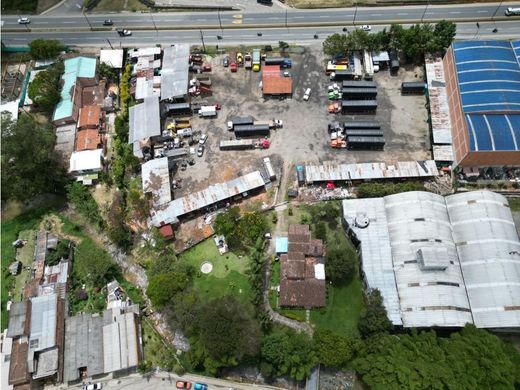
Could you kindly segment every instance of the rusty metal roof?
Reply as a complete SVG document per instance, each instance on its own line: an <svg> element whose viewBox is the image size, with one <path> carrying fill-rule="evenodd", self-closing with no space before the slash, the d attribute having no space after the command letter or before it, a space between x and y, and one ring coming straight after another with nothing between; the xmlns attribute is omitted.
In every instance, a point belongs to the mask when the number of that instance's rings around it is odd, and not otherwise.
<svg viewBox="0 0 520 390"><path fill-rule="evenodd" d="M142 180L143 192L151 194L154 207L168 203L172 200L168 161L167 156L162 158L154 159L147 162L142 165Z"/></svg>

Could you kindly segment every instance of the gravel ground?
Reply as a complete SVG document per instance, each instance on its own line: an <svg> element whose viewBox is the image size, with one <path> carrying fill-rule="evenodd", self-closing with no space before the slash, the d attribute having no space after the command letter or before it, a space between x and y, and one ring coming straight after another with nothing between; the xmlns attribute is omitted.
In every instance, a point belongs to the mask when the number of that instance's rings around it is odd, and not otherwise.
<svg viewBox="0 0 520 390"><path fill-rule="evenodd" d="M215 119L192 118L192 127L209 135L203 158L194 156L196 164L177 174L183 181L183 188L175 191L175 196L182 196L187 190L192 191L203 189L209 184L228 180L261 167L263 157L270 156L275 163L275 169L280 170L283 162L290 166L300 163L347 163L384 161L390 163L399 161L430 159L426 103L425 96L401 96L399 88L402 81L418 80L422 75L420 68L402 68L397 76L390 76L388 71L382 71L374 76L378 86L378 110L376 115L341 116L327 113L328 100L326 88L329 82L324 72L324 59L320 44L306 47L303 54L290 54L294 66L290 71L293 78L293 98L284 100L263 99L259 85L262 74L239 68L238 73L230 73L229 69L222 66L223 54L206 60L212 64L213 70L209 75L212 81L213 96L194 99L209 103L220 102L223 108ZM386 142L385 151L348 151L344 149L331 149L328 144L327 124L333 120L343 121L347 119L378 119L385 133ZM280 119L284 120L284 128L271 132L271 148L267 150L235 151L219 151L218 146L220 139L232 138L234 133L226 131L226 121L233 115L252 115L256 120ZM312 88L311 98L306 103L301 99L306 88Z"/></svg>

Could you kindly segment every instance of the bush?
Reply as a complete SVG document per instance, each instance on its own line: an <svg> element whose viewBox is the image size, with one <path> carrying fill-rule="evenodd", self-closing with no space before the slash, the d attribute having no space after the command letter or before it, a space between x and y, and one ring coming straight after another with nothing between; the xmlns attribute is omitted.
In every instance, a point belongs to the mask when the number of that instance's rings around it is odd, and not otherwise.
<svg viewBox="0 0 520 390"><path fill-rule="evenodd" d="M64 47L60 41L56 40L36 39L29 43L30 53L33 59L38 60L50 59L54 58L60 54L60 52L64 50Z"/></svg>
<svg viewBox="0 0 520 390"><path fill-rule="evenodd" d="M99 210L98 206L88 188L79 182L74 182L66 186L67 194L67 198L74 206L79 213L85 217L91 222L97 225L97 227L101 227L102 223L102 219Z"/></svg>
<svg viewBox="0 0 520 390"><path fill-rule="evenodd" d="M423 184L418 182L404 182L402 183L364 183L360 184L357 188L357 194L358 198L367 198L382 197L398 193L414 191L427 191Z"/></svg>

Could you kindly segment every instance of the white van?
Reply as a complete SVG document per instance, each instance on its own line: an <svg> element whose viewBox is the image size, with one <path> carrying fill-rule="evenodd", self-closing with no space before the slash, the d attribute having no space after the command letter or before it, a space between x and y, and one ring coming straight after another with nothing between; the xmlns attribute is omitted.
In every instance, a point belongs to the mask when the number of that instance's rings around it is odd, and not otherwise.
<svg viewBox="0 0 520 390"><path fill-rule="evenodd" d="M308 101L310 97L311 91L311 89L309 88L307 88L304 94L303 99L304 101Z"/></svg>
<svg viewBox="0 0 520 390"><path fill-rule="evenodd" d="M505 12L505 15L508 16L515 16L520 15L520 8L516 8L508 7Z"/></svg>

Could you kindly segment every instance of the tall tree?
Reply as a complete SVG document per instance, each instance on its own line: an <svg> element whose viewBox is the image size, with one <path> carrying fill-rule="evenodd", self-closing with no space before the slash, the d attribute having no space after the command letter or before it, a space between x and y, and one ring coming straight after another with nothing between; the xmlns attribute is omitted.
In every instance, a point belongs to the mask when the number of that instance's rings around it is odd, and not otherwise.
<svg viewBox="0 0 520 390"><path fill-rule="evenodd" d="M261 352L262 363L261 366L262 374L269 377L288 375L297 380L303 380L309 376L312 368L319 362L313 346L312 340L305 333L296 333L291 330L283 330L274 332L265 337L262 343Z"/></svg>
<svg viewBox="0 0 520 390"><path fill-rule="evenodd" d="M62 191L64 182L64 171L54 150L55 136L52 126L47 123L40 123L34 117L24 113L20 115L16 123L11 120L10 114L2 113L1 156L1 166L2 172L1 179L2 189L1 187L2 200L13 199L23 201L28 200L39 194L57 192Z"/></svg>
<svg viewBox="0 0 520 390"><path fill-rule="evenodd" d="M60 52L64 50L64 46L60 41L56 40L36 39L29 43L29 47L31 56L36 60L51 59L55 58Z"/></svg>
<svg viewBox="0 0 520 390"><path fill-rule="evenodd" d="M64 71L64 66L61 60L53 64L46 70L40 71L29 85L28 92L29 97L32 99L34 108L47 114L51 114L60 99L60 83L61 77Z"/></svg>
<svg viewBox="0 0 520 390"><path fill-rule="evenodd" d="M357 257L353 249L337 245L330 245L327 249L326 256L325 269L327 278L336 284L347 283L357 274Z"/></svg>
<svg viewBox="0 0 520 390"><path fill-rule="evenodd" d="M314 341L316 350L320 363L327 367L342 368L346 367L349 361L353 358L356 347L358 344L357 340L353 340L330 330L317 330L314 335Z"/></svg>
<svg viewBox="0 0 520 390"><path fill-rule="evenodd" d="M99 228L102 223L102 218L99 209L98 205L92 195L89 189L81 183L76 181L71 183L66 186L67 194L67 198L72 204L78 212L88 219L90 222L95 223Z"/></svg>
<svg viewBox="0 0 520 390"><path fill-rule="evenodd" d="M347 35L335 33L329 36L324 40L323 45L323 50L325 54L332 56L341 55L345 55L349 49Z"/></svg>
<svg viewBox="0 0 520 390"><path fill-rule="evenodd" d="M375 334L389 331L393 326L388 318L386 310L383 304L383 299L379 290L377 289L372 289L367 292L366 297L366 311L362 316L358 324L358 328L361 334L365 337Z"/></svg>

